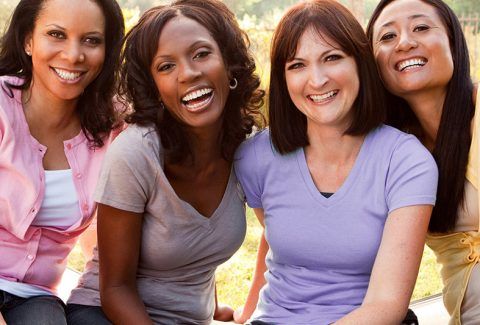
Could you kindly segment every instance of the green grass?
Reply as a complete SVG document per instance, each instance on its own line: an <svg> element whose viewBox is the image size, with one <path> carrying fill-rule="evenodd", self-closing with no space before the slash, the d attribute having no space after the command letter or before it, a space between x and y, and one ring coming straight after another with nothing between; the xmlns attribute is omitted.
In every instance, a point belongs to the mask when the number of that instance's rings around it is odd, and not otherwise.
<svg viewBox="0 0 480 325"><path fill-rule="evenodd" d="M218 297L220 302L231 306L235 308L242 306L247 296L254 268L258 243L261 233L261 227L255 217L252 210L247 209L247 223L248 225L246 238L242 246L232 258L218 268L216 277ZM412 299L415 300L441 292L441 280L439 274L439 265L437 265L433 252L426 246ZM83 270L84 260L80 249L77 245L69 257L68 266L81 272Z"/></svg>

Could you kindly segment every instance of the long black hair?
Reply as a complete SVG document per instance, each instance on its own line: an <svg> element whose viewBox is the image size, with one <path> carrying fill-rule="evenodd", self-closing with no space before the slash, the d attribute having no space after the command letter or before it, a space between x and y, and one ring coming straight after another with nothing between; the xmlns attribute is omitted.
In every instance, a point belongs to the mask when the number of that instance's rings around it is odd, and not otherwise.
<svg viewBox="0 0 480 325"><path fill-rule="evenodd" d="M458 217L458 208L463 204L465 183L465 177L471 141L471 122L475 112L475 108L472 99L473 85L470 75L469 55L466 40L460 23L457 17L450 7L441 0L419 0L433 6L447 29L454 66L453 76L447 86L447 91L433 154L439 169L439 180L436 205L433 210L429 228L429 232L448 232L454 228ZM387 123L400 129L405 130L419 128L419 121L404 99L390 94L387 115ZM367 34L372 44L374 24L385 7L396 0L381 0L373 13L367 28Z"/></svg>

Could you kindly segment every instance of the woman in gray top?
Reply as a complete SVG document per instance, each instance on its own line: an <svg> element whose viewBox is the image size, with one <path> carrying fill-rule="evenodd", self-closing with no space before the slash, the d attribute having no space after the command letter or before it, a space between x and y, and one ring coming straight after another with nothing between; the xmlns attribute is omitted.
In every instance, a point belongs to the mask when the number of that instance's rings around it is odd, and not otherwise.
<svg viewBox="0 0 480 325"><path fill-rule="evenodd" d="M115 141L106 156L95 196L99 203L98 218L98 249L70 299L67 311L69 324L109 324L107 318L114 323L137 324L209 324L212 319L232 320L233 310L228 307L218 308L215 297L214 271L217 266L228 259L241 245L245 232L244 202L232 166L234 151L257 123L264 92L258 89L260 79L254 74L255 64L248 49L248 37L240 30L233 14L218 0L179 0L170 5L156 7L147 11L126 37L122 90L134 109L126 121L131 124Z"/></svg>

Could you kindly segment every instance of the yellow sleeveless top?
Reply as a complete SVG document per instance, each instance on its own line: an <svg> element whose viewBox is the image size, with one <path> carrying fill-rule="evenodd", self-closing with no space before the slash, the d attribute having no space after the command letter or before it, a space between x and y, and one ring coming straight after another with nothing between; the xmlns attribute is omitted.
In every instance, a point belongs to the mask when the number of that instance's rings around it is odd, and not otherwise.
<svg viewBox="0 0 480 325"><path fill-rule="evenodd" d="M461 325L461 316L460 312L462 303L473 268L480 260L480 231L458 232L443 235L427 234L427 244L435 253L437 258L437 262L442 265L441 274L444 286L443 291L443 298L446 309L451 316L449 325ZM480 195L479 184L480 166L479 162L480 144L478 139L480 124L480 90L477 95L477 105L472 136L472 140L467 168L466 177L477 190L480 203Z"/></svg>

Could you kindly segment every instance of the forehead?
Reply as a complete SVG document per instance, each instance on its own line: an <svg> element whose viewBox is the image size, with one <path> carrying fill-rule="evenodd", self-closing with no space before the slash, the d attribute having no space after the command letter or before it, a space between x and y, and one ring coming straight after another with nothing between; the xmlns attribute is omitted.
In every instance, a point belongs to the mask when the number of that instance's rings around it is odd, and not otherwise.
<svg viewBox="0 0 480 325"><path fill-rule="evenodd" d="M295 55L304 54L302 53L317 51L325 51L333 49L340 49L339 44L328 36L323 32L311 26L304 31L298 41L296 50Z"/></svg>
<svg viewBox="0 0 480 325"><path fill-rule="evenodd" d="M378 31L381 27L387 27L393 25L406 23L417 18L427 18L439 23L442 23L435 7L420 0L397 0L392 2L383 9L374 25L374 31Z"/></svg>
<svg viewBox="0 0 480 325"><path fill-rule="evenodd" d="M213 46L217 47L218 45L208 30L203 25L192 19L182 16L177 16L166 23L160 35L158 43L158 51L169 51L179 50L185 47L189 47L193 44L200 42L208 43Z"/></svg>
<svg viewBox="0 0 480 325"><path fill-rule="evenodd" d="M43 3L38 15L37 21L35 23L35 27L44 27L50 25L57 25L67 29L74 28L78 30L83 29L90 31L103 31L105 27L105 18L102 9L95 1L89 0L48 0Z"/></svg>

